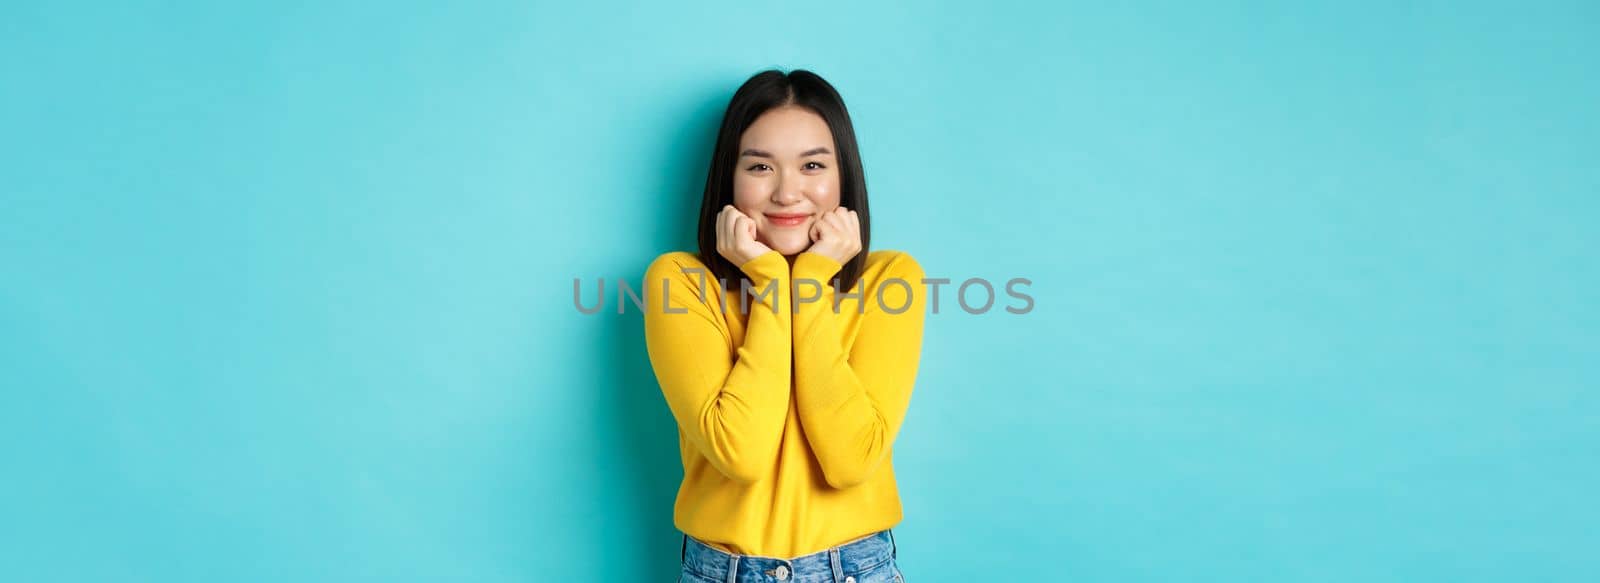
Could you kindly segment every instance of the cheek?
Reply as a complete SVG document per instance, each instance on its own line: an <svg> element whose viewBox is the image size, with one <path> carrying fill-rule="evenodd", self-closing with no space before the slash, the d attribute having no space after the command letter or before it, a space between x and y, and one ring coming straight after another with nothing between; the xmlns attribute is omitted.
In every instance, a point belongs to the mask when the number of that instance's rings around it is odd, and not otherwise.
<svg viewBox="0 0 1600 583"><path fill-rule="evenodd" d="M762 201L767 198L767 190L762 180L749 177L735 177L733 184L733 203L735 207L748 214L749 209L758 207Z"/></svg>
<svg viewBox="0 0 1600 583"><path fill-rule="evenodd" d="M836 177L816 183L810 190L812 203L821 211L828 211L838 206L840 201L840 191Z"/></svg>

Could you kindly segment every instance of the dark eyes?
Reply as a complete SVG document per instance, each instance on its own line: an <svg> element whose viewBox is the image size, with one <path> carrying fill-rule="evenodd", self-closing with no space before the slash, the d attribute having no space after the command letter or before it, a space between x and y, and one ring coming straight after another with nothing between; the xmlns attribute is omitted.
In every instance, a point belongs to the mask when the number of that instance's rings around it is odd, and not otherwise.
<svg viewBox="0 0 1600 583"><path fill-rule="evenodd" d="M826 166L818 162L813 161L805 164L804 168L810 170L814 170L826 168ZM770 167L763 163L757 163L746 169L750 171L760 171L770 169Z"/></svg>

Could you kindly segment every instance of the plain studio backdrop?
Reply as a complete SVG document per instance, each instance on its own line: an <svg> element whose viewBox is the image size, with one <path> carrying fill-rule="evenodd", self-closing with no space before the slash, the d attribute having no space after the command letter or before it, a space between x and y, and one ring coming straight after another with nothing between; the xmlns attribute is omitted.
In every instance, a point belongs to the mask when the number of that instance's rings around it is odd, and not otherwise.
<svg viewBox="0 0 1600 583"><path fill-rule="evenodd" d="M1596 300L1600 213L1600 12L1594 3L1182 2L1074 6L1067 3L356 3L24 2L0 10L0 578L9 581L671 581L680 557L671 508L680 477L676 428L648 365L638 310L615 314L613 281L639 282L657 253L688 249L720 110L742 80L765 67L814 69L839 87L855 119L869 184L875 248L911 251L933 278L1031 279L1032 312L965 314L945 286L940 315L929 315L919 381L894 457L906 518L895 530L909 581L1593 581L1600 577L1600 309ZM603 277L613 310L585 316L573 304L574 278L591 298Z"/></svg>

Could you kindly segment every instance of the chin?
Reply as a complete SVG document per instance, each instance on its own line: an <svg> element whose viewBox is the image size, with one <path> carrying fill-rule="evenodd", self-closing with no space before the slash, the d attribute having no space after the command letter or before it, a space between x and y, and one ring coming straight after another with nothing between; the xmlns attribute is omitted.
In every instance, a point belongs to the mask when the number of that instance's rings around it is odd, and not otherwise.
<svg viewBox="0 0 1600 583"><path fill-rule="evenodd" d="M810 245L810 240L799 241L782 240L769 242L768 246L772 249L786 256L790 256L798 254L806 250Z"/></svg>

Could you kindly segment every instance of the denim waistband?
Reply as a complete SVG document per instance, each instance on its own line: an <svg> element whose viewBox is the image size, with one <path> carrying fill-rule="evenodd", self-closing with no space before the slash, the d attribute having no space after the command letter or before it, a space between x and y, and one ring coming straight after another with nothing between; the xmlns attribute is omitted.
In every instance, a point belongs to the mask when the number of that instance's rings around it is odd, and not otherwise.
<svg viewBox="0 0 1600 583"><path fill-rule="evenodd" d="M897 550L891 529L885 529L851 542L791 559L782 559L752 555L735 555L710 546L686 534L683 535L682 557L683 567L700 576L716 581L735 583L775 581L789 583L811 583L844 581L847 575L866 571L897 557Z"/></svg>

